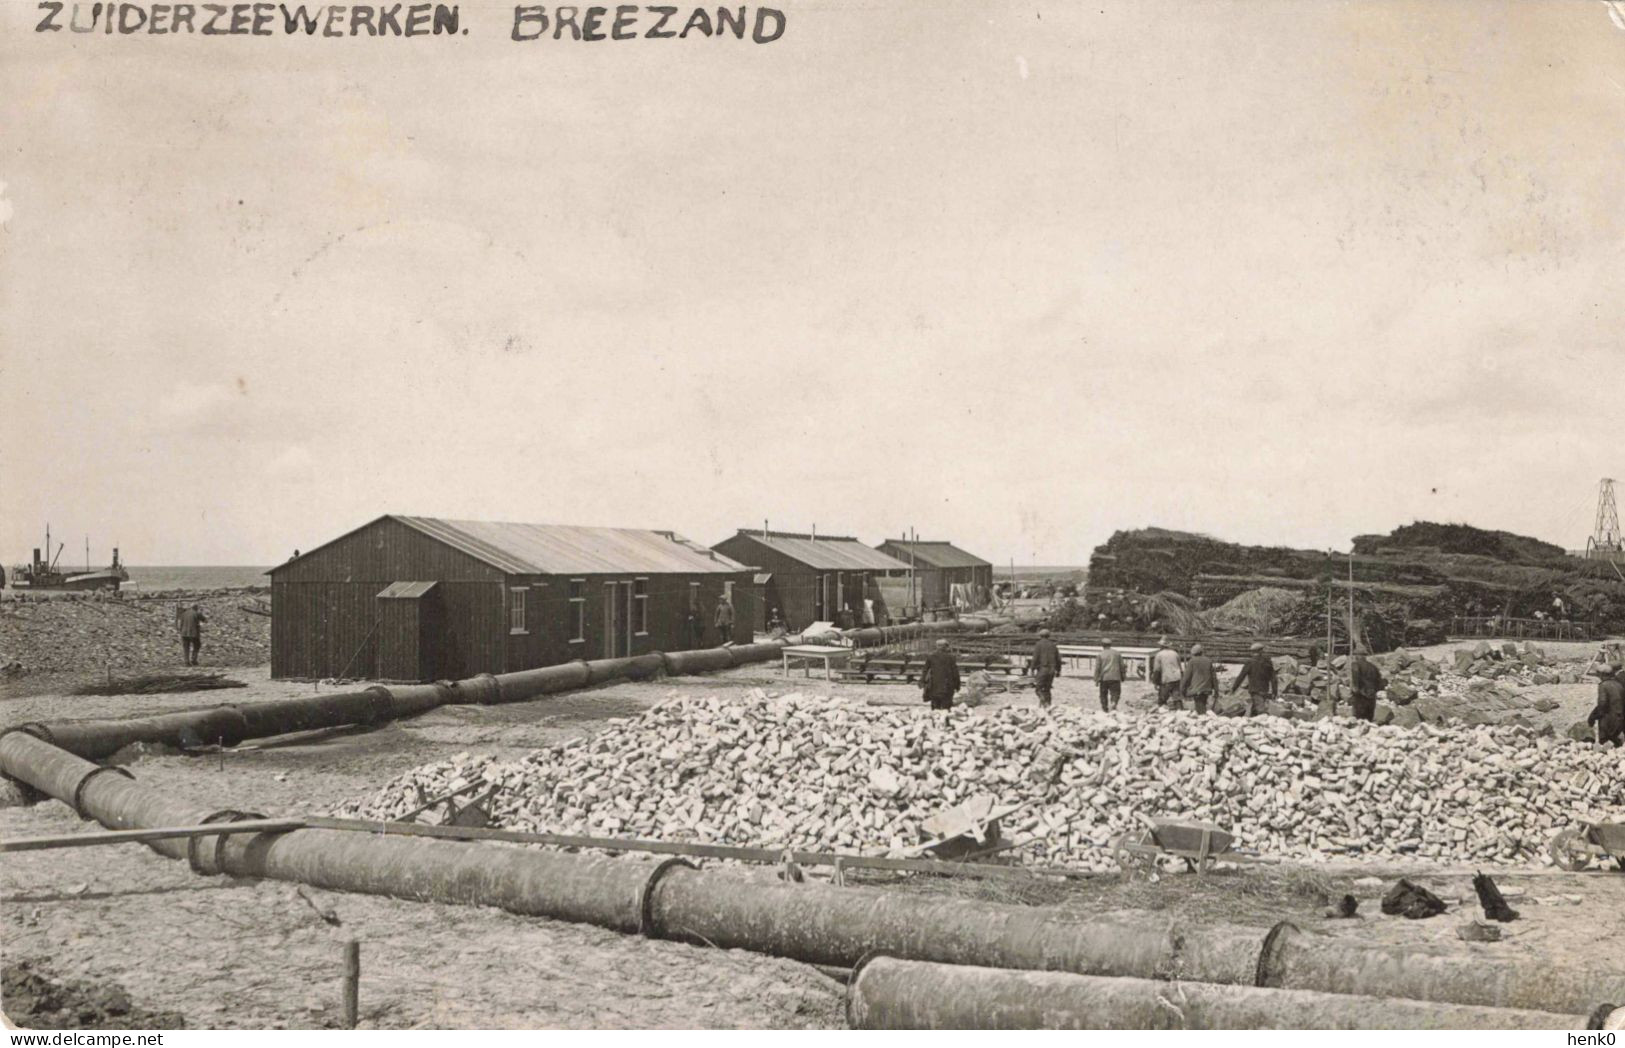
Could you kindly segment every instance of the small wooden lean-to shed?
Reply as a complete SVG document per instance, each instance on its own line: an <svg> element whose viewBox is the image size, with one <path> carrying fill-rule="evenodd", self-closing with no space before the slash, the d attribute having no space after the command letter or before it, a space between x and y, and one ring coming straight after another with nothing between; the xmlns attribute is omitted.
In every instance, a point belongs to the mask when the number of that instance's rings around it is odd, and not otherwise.
<svg viewBox="0 0 1625 1048"><path fill-rule="evenodd" d="M441 630L440 614L441 606L436 597L437 582L402 581L392 583L377 595L378 635L376 677L385 681L419 681L436 679L438 672L435 655Z"/></svg>
<svg viewBox="0 0 1625 1048"><path fill-rule="evenodd" d="M752 574L738 562L667 531L477 521L386 515L272 569L272 677L412 680L455 679L484 672L501 673L583 659L595 659L751 641L755 614ZM733 627L724 631L715 626L719 602L733 605Z"/></svg>

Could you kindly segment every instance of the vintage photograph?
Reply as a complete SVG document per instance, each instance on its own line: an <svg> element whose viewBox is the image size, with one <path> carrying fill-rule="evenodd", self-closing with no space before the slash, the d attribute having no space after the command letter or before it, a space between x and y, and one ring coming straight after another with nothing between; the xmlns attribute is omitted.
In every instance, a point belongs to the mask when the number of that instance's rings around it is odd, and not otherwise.
<svg viewBox="0 0 1625 1048"><path fill-rule="evenodd" d="M1611 1046L1625 1017L1625 0L771 0L775 6L293 0L11 0L0 8L0 1001L10 1041L35 1031L297 1031L389 1031L958 1030L1427 1030L1460 1045L1484 1031L1542 1031L1541 1044Z"/></svg>

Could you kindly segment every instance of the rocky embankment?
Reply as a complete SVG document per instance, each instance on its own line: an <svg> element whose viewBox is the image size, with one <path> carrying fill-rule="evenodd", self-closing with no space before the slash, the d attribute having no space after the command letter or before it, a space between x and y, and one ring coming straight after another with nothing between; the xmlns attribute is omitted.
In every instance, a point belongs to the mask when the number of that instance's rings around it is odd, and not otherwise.
<svg viewBox="0 0 1625 1048"><path fill-rule="evenodd" d="M0 604L0 672L11 678L44 673L130 671L181 665L181 646L175 622L176 608L183 603L197 602L206 614L200 664L211 666L257 666L269 661L270 617L247 609L267 605L263 590L215 590L197 594L172 592L151 595L65 599L18 598L9 592Z"/></svg>

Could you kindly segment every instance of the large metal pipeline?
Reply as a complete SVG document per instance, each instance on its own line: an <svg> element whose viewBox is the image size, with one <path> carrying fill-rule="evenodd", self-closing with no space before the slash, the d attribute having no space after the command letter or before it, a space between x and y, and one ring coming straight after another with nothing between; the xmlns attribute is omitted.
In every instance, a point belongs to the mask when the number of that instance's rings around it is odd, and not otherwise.
<svg viewBox="0 0 1625 1048"><path fill-rule="evenodd" d="M878 956L862 965L847 984L848 1025L858 1029L1114 1029L1118 1030L1359 1029L1601 1029L1605 1015L1562 1014L1540 1011L1191 982L1170 983L1145 979L948 965Z"/></svg>
<svg viewBox="0 0 1625 1048"><path fill-rule="evenodd" d="M870 952L943 963L1301 989L1329 993L1403 997L1497 1007L1582 1014L1603 1001L1625 1006L1625 973L1511 959L1462 959L1397 948L1366 946L1326 936L1311 936L1284 922L1267 932L1231 926L1185 927L1172 920L1149 915L1111 919L1063 915L1051 909L797 885L752 885L750 889L676 869L656 886L650 902L654 925L696 940L788 956L816 963L849 966Z"/></svg>
<svg viewBox="0 0 1625 1048"><path fill-rule="evenodd" d="M871 953L951 964L1338 992L1356 978L1359 994L1502 1006L1518 1001L1547 1012L1588 1013L1596 1002L1625 1003L1625 972L1595 973L1524 962L1452 961L1441 957L1377 949L1310 937L1284 925L1268 932L1227 926L1184 928L1161 916L1080 917L1051 909L895 893L873 888L753 882L672 862L658 866L568 854L323 829L301 829L275 834L226 834L212 839L153 842L159 853L189 860L196 871L297 881L328 889L479 905L784 956L814 963L854 966ZM0 769L115 830L235 820L254 813L212 811L142 786L121 769L97 766L25 731L0 734Z"/></svg>
<svg viewBox="0 0 1625 1048"><path fill-rule="evenodd" d="M1396 947L1365 945L1329 936L1308 934L1284 921L1267 935L1260 957L1257 985L1268 987L1306 987L1341 994L1409 997L1491 1007L1582 1013L1602 1002L1625 1006L1625 972L1581 968L1538 961L1475 957L1469 964L1456 957Z"/></svg>
<svg viewBox="0 0 1625 1048"><path fill-rule="evenodd" d="M305 829L277 834L241 834L191 840L159 840L149 845L163 855L189 861L196 873L259 877L297 882L327 889L448 903L495 906L517 913L588 923L625 932L643 930L643 904L650 881L664 864L626 861L528 849L499 848L411 837ZM0 735L0 766L113 830L232 821L252 813L212 810L141 785L117 769L99 767L23 732Z"/></svg>
<svg viewBox="0 0 1625 1048"><path fill-rule="evenodd" d="M787 638L775 641L590 661L584 660L504 674L481 674L461 681L416 685L374 685L363 690L204 708L122 720L107 719L23 725L24 729L86 759L103 759L136 742L185 749L211 744L234 745L248 740L314 729L381 723L447 704L491 704L517 702L616 679L646 680L662 673L699 673L778 658L783 647L801 638ZM965 629L965 620L867 629L845 633L897 637Z"/></svg>
<svg viewBox="0 0 1625 1048"><path fill-rule="evenodd" d="M649 902L651 925L670 937L791 957L811 963L851 967L871 952L946 963L1166 978L1178 976L1209 981L1251 983L1256 975L1262 932L1226 927L1195 929L1177 935L1171 922L1072 916L1047 908L898 893L869 888L741 882L690 868L676 868L656 884Z"/></svg>
<svg viewBox="0 0 1625 1048"><path fill-rule="evenodd" d="M644 680L665 672L696 673L778 658L783 641L664 654L652 653L635 657L575 662L499 675L483 674L460 681L418 685L374 685L363 690L186 710L146 717L27 724L18 727L75 754L99 761L136 742L184 749L219 743L232 746L247 740L315 729L380 723L448 704L491 704L517 702L616 679Z"/></svg>
<svg viewBox="0 0 1625 1048"><path fill-rule="evenodd" d="M377 723L399 717L408 716L455 699L454 686L441 684L412 686L374 686L366 690L189 710L146 717L26 724L19 728L80 756L100 760L135 742L188 748L217 743L233 745L246 740L313 729Z"/></svg>

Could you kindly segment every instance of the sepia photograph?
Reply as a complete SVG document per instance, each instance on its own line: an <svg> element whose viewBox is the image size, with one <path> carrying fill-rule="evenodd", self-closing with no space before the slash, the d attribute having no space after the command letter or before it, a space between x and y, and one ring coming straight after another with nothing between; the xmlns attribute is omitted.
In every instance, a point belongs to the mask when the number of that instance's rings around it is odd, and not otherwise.
<svg viewBox="0 0 1625 1048"><path fill-rule="evenodd" d="M1625 0L792 0L703 6L427 0L6 0L0 12L0 1007L7 1044L182 1046L269 1030L449 1044L471 1031L562 1031L590 1040L685 1031L1097 1031L1116 1044L1156 1031L1403 1030L1407 1042L1614 1046L1625 1016Z"/></svg>

